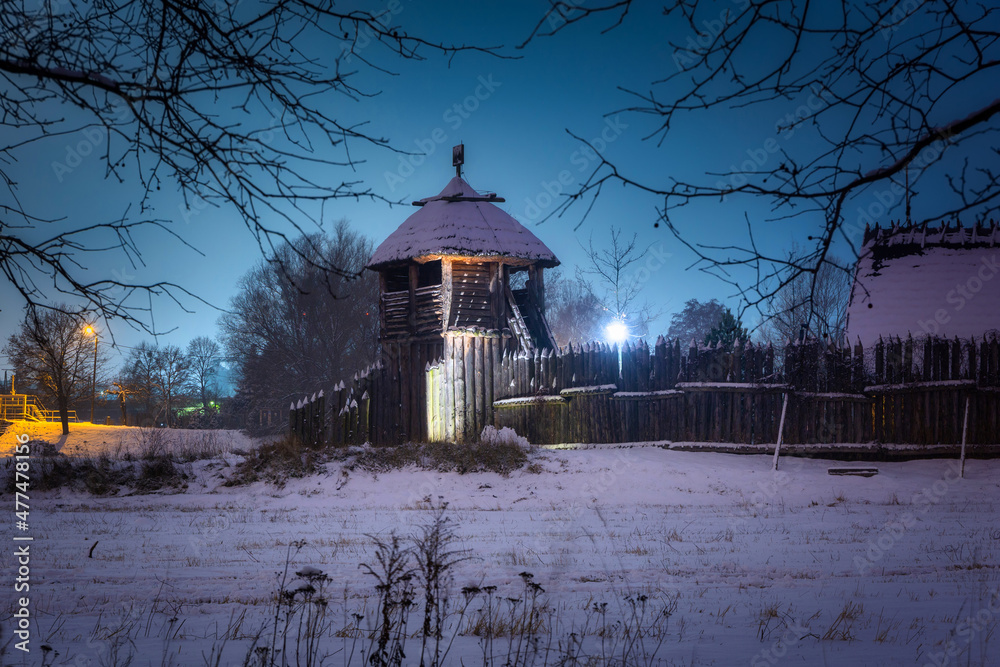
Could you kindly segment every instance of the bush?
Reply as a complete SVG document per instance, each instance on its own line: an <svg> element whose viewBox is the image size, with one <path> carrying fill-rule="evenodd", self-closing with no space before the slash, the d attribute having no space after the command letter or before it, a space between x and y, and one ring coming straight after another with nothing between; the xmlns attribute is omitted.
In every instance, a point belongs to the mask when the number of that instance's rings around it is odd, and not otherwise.
<svg viewBox="0 0 1000 667"><path fill-rule="evenodd" d="M531 445L508 427L498 430L491 426L486 426L478 441L470 443L431 443L423 444L409 443L401 446L371 447L349 450L349 467L377 473L406 467L412 465L420 468L445 472L457 472L461 474L480 472L495 472L505 476L527 464Z"/></svg>
<svg viewBox="0 0 1000 667"><path fill-rule="evenodd" d="M96 496L116 495L122 487L133 487L138 493L148 493L168 487L182 487L187 476L176 467L172 458L168 455L148 456L140 462L128 460L115 460L104 454L98 457L70 458L56 451L50 443L34 442L32 447L33 455L31 461L31 488L40 491L66 488L88 492ZM4 488L11 493L15 490L14 458L4 460Z"/></svg>
<svg viewBox="0 0 1000 667"><path fill-rule="evenodd" d="M289 478L298 478L318 472L326 462L332 459L343 461L346 470L358 469L374 473L382 473L412 466L423 469L457 473L495 472L505 476L527 464L531 447L527 441L508 428L498 430L488 425L476 442L459 444L449 443L406 444L397 446L367 446L333 450L312 448L304 445L294 436L289 436L251 451L225 482L225 486L237 486L260 481L270 482L281 488ZM537 468L528 467L530 471L537 472Z"/></svg>
<svg viewBox="0 0 1000 667"><path fill-rule="evenodd" d="M163 455L161 456L149 457L143 460L137 477L134 484L136 491L141 492L151 492L167 487L180 487L186 477L175 465L173 459L169 456Z"/></svg>
<svg viewBox="0 0 1000 667"><path fill-rule="evenodd" d="M228 486L237 486L260 481L268 481L280 487L284 485L288 478L298 478L317 472L329 457L324 451L305 446L296 436L288 435L282 439L261 446L247 453L243 461L237 465L234 473L223 485Z"/></svg>

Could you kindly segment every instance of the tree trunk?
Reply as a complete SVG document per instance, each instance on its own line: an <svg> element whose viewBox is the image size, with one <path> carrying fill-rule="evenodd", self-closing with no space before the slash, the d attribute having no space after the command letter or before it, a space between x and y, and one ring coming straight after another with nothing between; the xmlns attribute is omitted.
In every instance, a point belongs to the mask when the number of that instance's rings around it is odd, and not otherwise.
<svg viewBox="0 0 1000 667"><path fill-rule="evenodd" d="M63 435L69 435L68 404L68 399L64 394L60 394L57 398L57 402L59 407L60 418L62 426L62 431Z"/></svg>

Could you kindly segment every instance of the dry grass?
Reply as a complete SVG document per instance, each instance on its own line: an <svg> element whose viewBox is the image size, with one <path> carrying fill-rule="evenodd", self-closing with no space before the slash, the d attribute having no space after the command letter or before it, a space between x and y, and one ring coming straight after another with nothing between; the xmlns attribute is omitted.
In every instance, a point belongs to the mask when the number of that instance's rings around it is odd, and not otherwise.
<svg viewBox="0 0 1000 667"><path fill-rule="evenodd" d="M187 475L177 467L171 455L149 451L140 459L115 459L107 455L92 457L68 457L56 451L50 443L34 442L32 448L33 453L31 486L34 490L43 491L65 488L88 492L96 496L116 495L124 488L129 488L138 493L148 493L168 489L185 489ZM6 458L2 464L3 486L9 494L15 490L14 458Z"/></svg>
<svg viewBox="0 0 1000 667"><path fill-rule="evenodd" d="M842 609L831 625L822 636L822 640L829 640L852 641L856 639L853 633L853 625L861 616L864 610L863 604L848 600Z"/></svg>
<svg viewBox="0 0 1000 667"><path fill-rule="evenodd" d="M237 465L234 471L225 482L224 486L238 486L260 481L270 482L281 489L289 478L299 478L318 472L324 463L330 459L330 453L306 446L293 436L287 436L246 453L244 460Z"/></svg>
<svg viewBox="0 0 1000 667"><path fill-rule="evenodd" d="M508 429L497 430L487 426L479 440L471 443L427 443L423 444L409 443L398 446L353 448L345 451L343 457L349 469L359 469L374 473L381 473L410 467L443 472L457 472L461 474L484 472L494 472L506 476L528 464L531 449L527 442ZM540 472L540 467L532 466L528 472Z"/></svg>

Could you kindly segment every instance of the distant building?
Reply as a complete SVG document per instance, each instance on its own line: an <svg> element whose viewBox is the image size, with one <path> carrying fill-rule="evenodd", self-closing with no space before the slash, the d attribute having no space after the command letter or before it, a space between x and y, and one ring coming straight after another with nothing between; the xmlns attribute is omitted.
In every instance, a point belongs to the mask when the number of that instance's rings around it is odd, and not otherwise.
<svg viewBox="0 0 1000 667"><path fill-rule="evenodd" d="M968 338L994 334L1000 330L1000 228L995 222L990 225L929 227L916 225L866 229L858 262L847 315L847 336L851 344L859 340L868 348L880 338L937 336Z"/></svg>

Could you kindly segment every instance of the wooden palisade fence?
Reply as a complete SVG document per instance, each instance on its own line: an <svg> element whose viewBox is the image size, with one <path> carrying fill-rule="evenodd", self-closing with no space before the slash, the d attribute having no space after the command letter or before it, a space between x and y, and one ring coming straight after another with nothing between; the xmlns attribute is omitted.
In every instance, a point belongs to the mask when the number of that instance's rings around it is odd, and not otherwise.
<svg viewBox="0 0 1000 667"><path fill-rule="evenodd" d="M324 438L331 444L364 443L393 444L409 440L470 440L486 425L509 426L536 444L659 441L742 443L775 443L784 396L789 399L782 441L791 444L877 443L954 444L961 442L967 398L969 405L969 444L1000 443L1000 341L995 337L975 341L899 338L880 341L869 351L859 345L837 345L814 340L789 344L779 353L770 346L738 345L732 350L686 345L660 337L651 348L642 341L622 347L620 372L618 349L602 343L525 353L513 351L508 338L466 332L446 341L442 358L426 362L425 386L401 388L397 363L378 363L330 391L328 407L319 408L311 400L292 410L290 420L293 432L309 423Z"/></svg>

